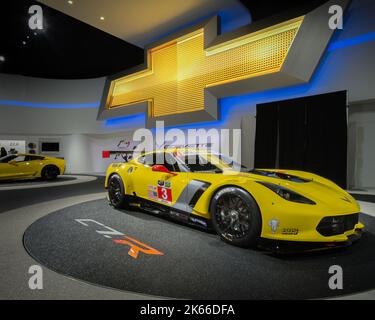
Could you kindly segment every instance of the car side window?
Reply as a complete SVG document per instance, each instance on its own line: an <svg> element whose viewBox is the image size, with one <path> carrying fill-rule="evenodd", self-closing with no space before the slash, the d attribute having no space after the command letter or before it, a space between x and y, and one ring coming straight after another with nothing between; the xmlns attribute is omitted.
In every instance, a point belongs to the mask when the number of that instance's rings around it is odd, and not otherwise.
<svg viewBox="0 0 375 320"><path fill-rule="evenodd" d="M25 160L25 156L18 156L12 160L15 160L13 161L20 162L24 162Z"/></svg>
<svg viewBox="0 0 375 320"><path fill-rule="evenodd" d="M180 157L180 158L188 168L191 172L213 172L219 169L218 167L213 164L208 160L203 158L203 157L198 154L191 154L184 156Z"/></svg>
<svg viewBox="0 0 375 320"><path fill-rule="evenodd" d="M45 157L37 156L25 156L25 160L23 161L30 161L43 160L44 158Z"/></svg>
<svg viewBox="0 0 375 320"><path fill-rule="evenodd" d="M153 153L145 155L139 158L138 159L137 161L147 167L151 167L156 164L160 164L165 166L169 171L174 172L179 172L181 171L179 166L173 156L169 153L165 153ZM162 156L162 160L158 159L157 156L159 154L163 155Z"/></svg>
<svg viewBox="0 0 375 320"><path fill-rule="evenodd" d="M156 158L156 154L154 153L149 154L145 155L144 163L143 164L148 167L152 167L155 163Z"/></svg>
<svg viewBox="0 0 375 320"><path fill-rule="evenodd" d="M141 164L144 164L145 160L145 156L140 156L142 157L138 157L137 162Z"/></svg>
<svg viewBox="0 0 375 320"><path fill-rule="evenodd" d="M151 154L147 154L142 156L137 159L137 162L144 165L145 166L150 167L154 165L155 163L155 154L153 153Z"/></svg>
<svg viewBox="0 0 375 320"><path fill-rule="evenodd" d="M180 170L177 163L176 162L175 158L169 153L165 153L164 165L169 171L174 172L179 172Z"/></svg>

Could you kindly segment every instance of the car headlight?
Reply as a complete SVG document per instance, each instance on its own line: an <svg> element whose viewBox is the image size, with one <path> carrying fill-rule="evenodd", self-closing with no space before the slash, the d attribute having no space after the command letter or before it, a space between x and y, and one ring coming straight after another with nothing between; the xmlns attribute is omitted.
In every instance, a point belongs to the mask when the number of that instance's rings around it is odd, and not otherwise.
<svg viewBox="0 0 375 320"><path fill-rule="evenodd" d="M279 185L274 184L265 182L257 181L259 183L268 188L284 199L293 202L301 203L306 204L314 205L317 204L313 201L293 191Z"/></svg>

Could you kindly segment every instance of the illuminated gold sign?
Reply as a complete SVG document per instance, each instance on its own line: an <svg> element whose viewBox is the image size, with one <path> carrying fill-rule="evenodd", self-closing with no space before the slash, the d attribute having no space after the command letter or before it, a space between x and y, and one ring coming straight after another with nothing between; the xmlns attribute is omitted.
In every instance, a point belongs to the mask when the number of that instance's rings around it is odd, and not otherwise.
<svg viewBox="0 0 375 320"><path fill-rule="evenodd" d="M310 80L331 38L334 31L327 27L327 13L332 0L308 13L304 12L298 17L282 22L272 19L251 25L228 34L217 36L217 18L208 20L200 25L163 40L146 48L144 65L108 78L98 116L99 120L118 117L143 112L147 114L146 126L153 126L156 120L165 120L167 125L171 125L203 121L211 121L219 118L218 105L218 98L306 83ZM348 0L334 0L344 8L348 5ZM265 25L262 30L258 25Z"/></svg>
<svg viewBox="0 0 375 320"><path fill-rule="evenodd" d="M208 48L204 49L205 35L205 28L200 29L148 50L147 55L147 69L113 80L107 101L106 109L119 108L125 108L141 102L148 102L148 116L153 118L201 110L205 109L205 89L216 86L279 71L304 18L299 18Z"/></svg>

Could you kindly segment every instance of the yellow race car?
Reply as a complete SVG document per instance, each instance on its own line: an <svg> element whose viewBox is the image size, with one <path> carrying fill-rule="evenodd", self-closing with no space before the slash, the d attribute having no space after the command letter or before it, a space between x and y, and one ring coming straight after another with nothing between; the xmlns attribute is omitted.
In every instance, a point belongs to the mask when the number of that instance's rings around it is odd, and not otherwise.
<svg viewBox="0 0 375 320"><path fill-rule="evenodd" d="M57 158L48 157L43 155L29 154L12 154L4 157L0 158L0 180L22 179L37 178L41 178L47 180L51 180L56 179L58 175L64 174L65 168L65 160Z"/></svg>
<svg viewBox="0 0 375 320"><path fill-rule="evenodd" d="M281 251L292 243L312 250L316 247L320 249L347 245L359 238L364 225L359 222L360 209L354 198L331 181L314 174L300 171L249 169L237 164L223 155L195 149L169 149L143 154L126 163L112 163L107 170L105 186L108 190L109 203L116 208L126 208L130 205L136 205L151 213L169 216L184 222L211 228L225 241L237 246L248 247L263 245Z"/></svg>

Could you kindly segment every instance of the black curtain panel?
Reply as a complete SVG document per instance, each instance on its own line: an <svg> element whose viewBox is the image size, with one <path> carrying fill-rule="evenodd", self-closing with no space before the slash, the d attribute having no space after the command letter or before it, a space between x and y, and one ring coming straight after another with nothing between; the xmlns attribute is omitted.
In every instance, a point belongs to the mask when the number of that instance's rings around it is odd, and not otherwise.
<svg viewBox="0 0 375 320"><path fill-rule="evenodd" d="M315 96L311 97L307 106L307 117L306 138L307 142L306 157L306 168L321 175L330 179L339 185L345 188L347 179L347 96L346 91L339 92Z"/></svg>
<svg viewBox="0 0 375 320"><path fill-rule="evenodd" d="M255 151L255 167L278 168L301 170L316 173L333 181L342 187L346 188L347 160L347 95L346 91L332 93L295 99L259 105L257 107L257 121Z"/></svg>
<svg viewBox="0 0 375 320"><path fill-rule="evenodd" d="M278 103L278 124L279 128L278 135L279 133L278 156L279 154L277 167L286 169L301 170L306 170L306 152L307 148L306 133L307 118L306 109L306 102L302 100L294 100L290 101L285 101Z"/></svg>
<svg viewBox="0 0 375 320"><path fill-rule="evenodd" d="M255 168L271 168L275 167L276 161L277 152L278 126L278 106L272 103L257 105L256 128L255 151Z"/></svg>

